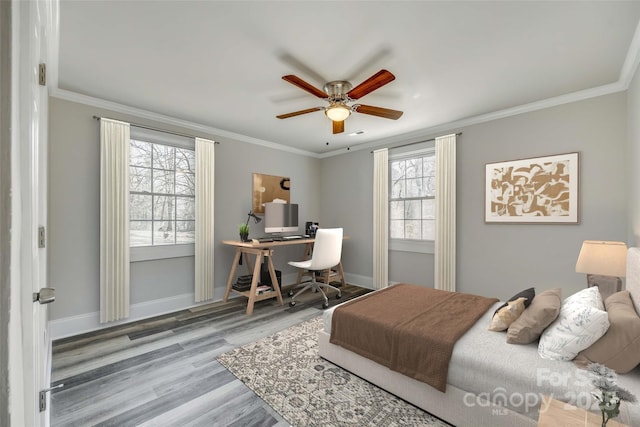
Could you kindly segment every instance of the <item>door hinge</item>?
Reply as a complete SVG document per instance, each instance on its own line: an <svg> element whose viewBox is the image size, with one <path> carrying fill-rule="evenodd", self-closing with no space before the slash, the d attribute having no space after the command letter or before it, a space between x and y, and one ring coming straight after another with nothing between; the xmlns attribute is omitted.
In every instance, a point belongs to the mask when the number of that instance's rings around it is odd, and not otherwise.
<svg viewBox="0 0 640 427"><path fill-rule="evenodd" d="M44 226L40 226L38 230L38 247L41 248L45 248L45 242L46 244L45 235L45 228Z"/></svg>
<svg viewBox="0 0 640 427"><path fill-rule="evenodd" d="M39 292L33 292L32 297L33 302L38 302L41 304L47 304L55 301L55 288L41 288Z"/></svg>
<svg viewBox="0 0 640 427"><path fill-rule="evenodd" d="M39 74L38 72L39 83L41 86L45 86L46 84L46 64L44 63L40 63L39 66Z"/></svg>
<svg viewBox="0 0 640 427"><path fill-rule="evenodd" d="M47 403L46 394L48 392L56 389L61 388L65 385L64 384L60 384L55 386L44 389L39 392L39 411L41 412L45 411L47 407Z"/></svg>

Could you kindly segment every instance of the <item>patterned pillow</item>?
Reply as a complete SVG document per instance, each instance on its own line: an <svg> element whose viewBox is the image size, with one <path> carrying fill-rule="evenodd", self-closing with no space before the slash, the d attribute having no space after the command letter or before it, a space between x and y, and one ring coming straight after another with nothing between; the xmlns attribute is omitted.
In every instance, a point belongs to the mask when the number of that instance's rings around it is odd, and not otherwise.
<svg viewBox="0 0 640 427"><path fill-rule="evenodd" d="M573 360L579 352L589 347L605 334L610 325L607 312L597 306L603 306L598 287L591 287L574 294L563 301L558 318L542 333L537 351L542 358L556 360Z"/></svg>
<svg viewBox="0 0 640 427"><path fill-rule="evenodd" d="M597 286L593 286L582 290L577 292L566 298L563 302L563 304L572 303L580 303L589 305L600 310L605 310L605 309L601 295Z"/></svg>
<svg viewBox="0 0 640 427"><path fill-rule="evenodd" d="M514 301L509 301L507 305L497 310L497 311L492 318L489 328L490 331L503 331L507 329L511 323L513 323L522 313L525 309L525 301L528 299L522 296Z"/></svg>

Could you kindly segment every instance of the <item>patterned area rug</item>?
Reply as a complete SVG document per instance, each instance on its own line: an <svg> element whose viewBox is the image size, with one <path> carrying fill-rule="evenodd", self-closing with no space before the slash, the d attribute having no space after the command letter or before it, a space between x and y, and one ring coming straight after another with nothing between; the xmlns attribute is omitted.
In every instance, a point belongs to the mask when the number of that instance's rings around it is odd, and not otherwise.
<svg viewBox="0 0 640 427"><path fill-rule="evenodd" d="M379 388L323 359L317 355L317 336L323 320L319 317L291 327L268 337L218 356L217 360L266 402L286 420L295 426L422 426L444 427L448 424Z"/></svg>

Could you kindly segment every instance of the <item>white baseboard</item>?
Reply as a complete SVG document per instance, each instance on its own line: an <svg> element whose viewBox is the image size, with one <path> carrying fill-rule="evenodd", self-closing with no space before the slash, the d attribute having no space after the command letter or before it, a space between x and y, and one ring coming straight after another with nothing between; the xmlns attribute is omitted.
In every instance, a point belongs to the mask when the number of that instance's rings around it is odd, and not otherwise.
<svg viewBox="0 0 640 427"><path fill-rule="evenodd" d="M99 312L92 312L48 321L49 331L52 340L63 338L132 322L189 308L222 300L223 288L216 287L213 300L200 303L194 303L195 295L191 293L134 304L130 308L130 314L128 318L117 321L105 323L100 323ZM351 284L373 289L373 278L367 276L345 273L346 281ZM283 275L282 283L295 284L297 277L297 273Z"/></svg>
<svg viewBox="0 0 640 427"><path fill-rule="evenodd" d="M195 298L193 293L181 295L149 301L131 305L130 310L130 317L117 321L105 323L100 323L100 319L99 312L87 313L49 321L49 331L52 340L66 337L123 324L180 310L212 302L210 301L196 304L194 301Z"/></svg>
<svg viewBox="0 0 640 427"><path fill-rule="evenodd" d="M346 282L353 285L362 287L370 289L374 289L373 282L373 278L369 276L365 276L361 275L346 273L345 271L345 278ZM292 274L283 275L282 282L286 284L295 284L297 277L297 273L290 273Z"/></svg>
<svg viewBox="0 0 640 427"><path fill-rule="evenodd" d="M370 289L374 289L373 277L347 273L345 271L345 276L347 283L358 286Z"/></svg>

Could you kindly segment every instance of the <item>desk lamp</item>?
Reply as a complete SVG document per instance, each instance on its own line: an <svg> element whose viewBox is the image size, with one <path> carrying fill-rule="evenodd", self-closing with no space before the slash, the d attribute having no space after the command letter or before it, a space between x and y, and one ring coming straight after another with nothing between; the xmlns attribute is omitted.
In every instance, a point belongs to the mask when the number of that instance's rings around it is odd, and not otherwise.
<svg viewBox="0 0 640 427"><path fill-rule="evenodd" d="M249 211L245 225L248 231L248 225L250 219L253 218L256 224L261 222L263 218L258 217L252 210ZM246 236L240 236L243 241L248 238L248 232L247 232ZM238 264L242 266L242 256L240 256Z"/></svg>
<svg viewBox="0 0 640 427"><path fill-rule="evenodd" d="M627 249L626 244L622 242L604 241L594 241L586 240L583 243L576 265L576 273L587 273L587 279L588 287L594 286L598 286L604 302L605 299L610 295L621 290L622 280L620 279L626 275L626 257Z"/></svg>
<svg viewBox="0 0 640 427"><path fill-rule="evenodd" d="M249 221L252 217L253 218L256 224L261 222L262 220L263 219L259 217L251 210L248 214L248 216L245 225L248 226Z"/></svg>

